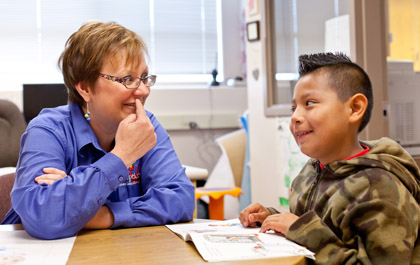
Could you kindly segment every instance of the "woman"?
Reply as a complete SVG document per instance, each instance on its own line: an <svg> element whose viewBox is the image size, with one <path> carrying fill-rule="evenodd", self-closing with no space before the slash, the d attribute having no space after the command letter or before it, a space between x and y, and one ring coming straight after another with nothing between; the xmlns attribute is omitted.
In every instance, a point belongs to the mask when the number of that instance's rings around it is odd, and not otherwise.
<svg viewBox="0 0 420 265"><path fill-rule="evenodd" d="M143 106L157 77L149 74L145 59L147 49L142 39L135 33L115 23L88 22L69 38L59 61L69 93L69 105L43 110L38 117L32 120L22 138L20 156L17 167L15 184L11 194L12 206L2 223L22 223L27 232L35 237L49 239L73 236L83 228L96 229L158 225L192 220L194 208L194 189L175 153L168 135L152 114L144 110Z"/></svg>

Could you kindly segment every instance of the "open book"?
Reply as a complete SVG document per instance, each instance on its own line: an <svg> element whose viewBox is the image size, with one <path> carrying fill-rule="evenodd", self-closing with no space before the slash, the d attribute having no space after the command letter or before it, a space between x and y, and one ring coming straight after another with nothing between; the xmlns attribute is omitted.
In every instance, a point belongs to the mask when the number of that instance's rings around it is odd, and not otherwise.
<svg viewBox="0 0 420 265"><path fill-rule="evenodd" d="M269 258L295 256L304 256L315 260L314 253L299 245L286 239L283 235L274 232L260 233L258 228L246 228L241 225L238 219L231 219L233 220L205 222L190 224L184 224L166 225L170 230L178 235L185 241L192 241L196 247L203 259L210 262L217 261L239 260Z"/></svg>

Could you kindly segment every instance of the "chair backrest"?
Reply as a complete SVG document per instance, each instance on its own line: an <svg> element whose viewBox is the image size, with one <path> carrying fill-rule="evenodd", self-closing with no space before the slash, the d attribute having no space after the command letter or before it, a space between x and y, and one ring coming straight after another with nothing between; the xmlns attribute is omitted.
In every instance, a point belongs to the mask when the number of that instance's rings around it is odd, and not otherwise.
<svg viewBox="0 0 420 265"><path fill-rule="evenodd" d="M246 148L246 133L244 129L240 129L222 136L216 139L217 142L222 149L226 154L228 158L232 171L236 187L241 187L245 156Z"/></svg>
<svg viewBox="0 0 420 265"><path fill-rule="evenodd" d="M20 147L20 140L22 135L26 128L26 123L24 119L23 115L16 105L10 101L4 100L0 100L0 167L16 167L19 155Z"/></svg>
<svg viewBox="0 0 420 265"><path fill-rule="evenodd" d="M11 200L10 193L14 184L15 173L8 173L10 174L0 175L0 222L1 222L11 207Z"/></svg>

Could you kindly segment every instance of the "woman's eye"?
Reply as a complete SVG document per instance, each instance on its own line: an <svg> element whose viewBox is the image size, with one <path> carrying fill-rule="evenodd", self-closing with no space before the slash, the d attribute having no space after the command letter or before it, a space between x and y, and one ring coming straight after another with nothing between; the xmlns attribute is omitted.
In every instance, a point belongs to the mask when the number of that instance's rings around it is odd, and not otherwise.
<svg viewBox="0 0 420 265"><path fill-rule="evenodd" d="M296 108L297 107L293 106L292 105L291 110L292 113L295 112Z"/></svg>
<svg viewBox="0 0 420 265"><path fill-rule="evenodd" d="M133 77L131 76L126 76L122 79L126 82L128 82L128 83L133 81Z"/></svg>

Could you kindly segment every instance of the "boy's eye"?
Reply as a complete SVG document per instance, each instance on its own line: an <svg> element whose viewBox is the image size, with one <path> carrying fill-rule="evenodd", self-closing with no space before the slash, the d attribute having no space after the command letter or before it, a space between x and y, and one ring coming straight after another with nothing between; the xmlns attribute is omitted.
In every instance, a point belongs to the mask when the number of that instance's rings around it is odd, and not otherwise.
<svg viewBox="0 0 420 265"><path fill-rule="evenodd" d="M311 105L315 103L313 100L309 100L306 102L306 106L307 106Z"/></svg>
<svg viewBox="0 0 420 265"><path fill-rule="evenodd" d="M295 112L296 108L297 107L293 106L292 105L291 110L292 113Z"/></svg>

